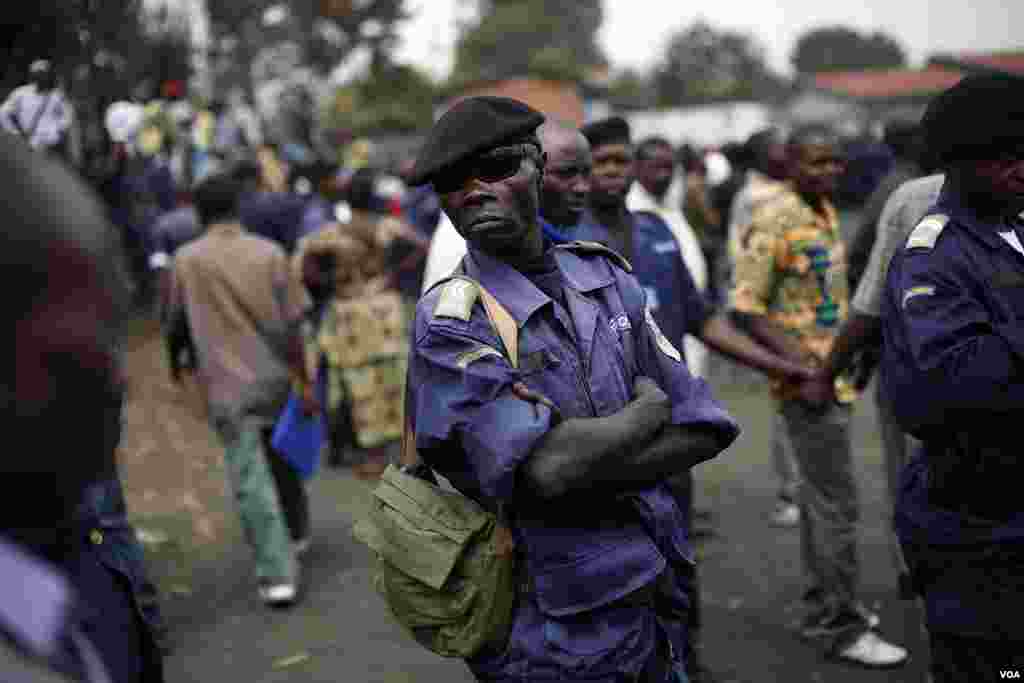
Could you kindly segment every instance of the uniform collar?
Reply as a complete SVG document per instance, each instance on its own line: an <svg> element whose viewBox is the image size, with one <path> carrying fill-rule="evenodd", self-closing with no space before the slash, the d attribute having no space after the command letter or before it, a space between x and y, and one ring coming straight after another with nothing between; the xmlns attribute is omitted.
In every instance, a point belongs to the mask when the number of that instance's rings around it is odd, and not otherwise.
<svg viewBox="0 0 1024 683"><path fill-rule="evenodd" d="M564 228L560 228L547 221L541 216L538 215L539 222L545 237L551 242L555 244L562 244L572 240L561 230L572 230L574 226L567 226Z"/></svg>
<svg viewBox="0 0 1024 683"><path fill-rule="evenodd" d="M996 225L982 221L975 213L966 206L956 191L950 187L947 181L943 186L934 209L928 212L929 214L938 213L946 215L984 243L991 249L1001 249L1007 244L997 233L1014 229L1012 223L1006 222Z"/></svg>
<svg viewBox="0 0 1024 683"><path fill-rule="evenodd" d="M608 246L610 239L609 230L597 220L588 208L584 213L578 225L571 229L569 233L572 240L596 241Z"/></svg>
<svg viewBox="0 0 1024 683"><path fill-rule="evenodd" d="M511 314L519 326L523 325L533 313L552 300L533 284L528 278L511 266L481 251L470 246L464 261L465 274L476 280L488 290Z"/></svg>
<svg viewBox="0 0 1024 683"><path fill-rule="evenodd" d="M556 257L561 271L570 287L582 293L588 292L612 285L614 281L610 268L603 258L591 259L583 259L566 249L556 249Z"/></svg>

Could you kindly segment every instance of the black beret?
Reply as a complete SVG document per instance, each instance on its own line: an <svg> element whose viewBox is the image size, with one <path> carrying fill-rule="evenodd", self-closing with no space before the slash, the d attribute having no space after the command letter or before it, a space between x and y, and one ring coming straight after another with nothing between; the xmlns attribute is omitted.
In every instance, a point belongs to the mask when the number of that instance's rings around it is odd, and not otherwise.
<svg viewBox="0 0 1024 683"><path fill-rule="evenodd" d="M410 185L420 185L429 182L462 160L505 143L530 136L545 120L543 115L522 102L509 98L490 96L479 96L464 99L447 111L432 127L414 165L409 179Z"/></svg>
<svg viewBox="0 0 1024 683"><path fill-rule="evenodd" d="M618 116L611 117L591 122L581 128L582 133L592 148L602 145L611 144L631 144L631 133L628 121Z"/></svg>
<svg viewBox="0 0 1024 683"><path fill-rule="evenodd" d="M985 160L996 159L1008 152L1024 148L1024 78L1010 75L985 74L968 76L933 99L929 104L922 120L927 152L945 165L960 161Z"/></svg>

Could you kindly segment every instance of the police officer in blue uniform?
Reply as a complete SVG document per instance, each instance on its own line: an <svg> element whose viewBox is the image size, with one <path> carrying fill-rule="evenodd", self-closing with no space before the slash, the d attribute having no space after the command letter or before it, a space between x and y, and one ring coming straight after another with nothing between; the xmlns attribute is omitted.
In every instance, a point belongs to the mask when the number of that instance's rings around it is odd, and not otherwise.
<svg viewBox="0 0 1024 683"><path fill-rule="evenodd" d="M928 150L939 156L947 178L937 203L915 228L889 268L883 312L885 341L882 374L898 422L923 442L920 453L905 469L897 510L897 528L916 589L924 599L932 649L932 669L935 683L996 680L1021 677L1024 663L1024 506L1020 492L1024 469L1020 446L1024 409L1024 224L1019 213L1024 209L1024 79L1005 76L969 76L931 101L923 121Z"/></svg>
<svg viewBox="0 0 1024 683"><path fill-rule="evenodd" d="M718 351L743 364L771 374L806 379L814 376L814 371L777 356L742 332L700 292L680 255L680 247L668 224L654 213L628 211L626 198L635 179L633 146L629 124L622 117L612 117L588 123L581 131L590 145L595 161L586 211L576 226L564 229L572 239L598 241L626 254L646 295L647 306L660 327L674 344L682 346L685 335L693 335ZM688 661L690 677L695 681L711 681L714 677L698 658L698 633L701 626L697 576L694 572L689 578L691 656ZM688 470L671 479L671 487L684 514L689 533L693 517L693 476Z"/></svg>
<svg viewBox="0 0 1024 683"><path fill-rule="evenodd" d="M597 683L685 681L687 602L677 576L694 562L679 510L664 480L718 454L738 436L738 427L699 379L690 376L680 354L647 311L644 294L625 260L601 245L572 243L555 247L545 237L536 216L545 159L535 134L544 117L517 100L480 96L461 101L435 124L412 172L413 183L432 182L449 217L470 246L461 268L505 306L519 327L517 363L510 363L478 297L480 291L463 280L448 281L430 290L417 305L408 379L408 415L421 457L463 493L507 517L517 544L522 587L508 640L474 656L468 664L479 681L588 681ZM519 384L549 400L553 407L521 399Z"/></svg>

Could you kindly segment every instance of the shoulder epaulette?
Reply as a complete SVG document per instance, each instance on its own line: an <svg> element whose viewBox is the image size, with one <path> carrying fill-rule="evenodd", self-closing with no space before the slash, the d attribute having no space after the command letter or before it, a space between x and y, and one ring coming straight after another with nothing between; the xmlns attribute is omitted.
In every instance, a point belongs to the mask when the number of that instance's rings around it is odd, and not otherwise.
<svg viewBox="0 0 1024 683"><path fill-rule="evenodd" d="M933 249L941 233L949 221L949 216L942 214L932 214L923 218L912 231L906 243L905 248L910 249L918 248Z"/></svg>
<svg viewBox="0 0 1024 683"><path fill-rule="evenodd" d="M471 319L472 309L480 295L479 288L474 281L458 277L454 277L442 285L440 297L434 311L433 316L459 319L467 323Z"/></svg>
<svg viewBox="0 0 1024 683"><path fill-rule="evenodd" d="M558 248L568 249L574 251L580 251L593 254L601 254L613 261L617 265L628 273L632 273L633 269L628 260L616 251L598 242L579 240L557 245Z"/></svg>

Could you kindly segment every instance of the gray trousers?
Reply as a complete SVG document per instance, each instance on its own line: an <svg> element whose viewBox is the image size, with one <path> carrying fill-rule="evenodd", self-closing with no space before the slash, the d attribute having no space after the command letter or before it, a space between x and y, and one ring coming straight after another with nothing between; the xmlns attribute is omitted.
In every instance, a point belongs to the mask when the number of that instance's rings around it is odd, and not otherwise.
<svg viewBox="0 0 1024 683"><path fill-rule="evenodd" d="M848 407L833 406L823 413L814 413L797 400L780 403L780 410L801 475L798 500L801 511L801 540L804 569L813 591L820 597L821 606L837 613L853 614L857 603L856 598L859 570L856 540L858 517L858 492L853 470L849 431L852 410Z"/></svg>
<svg viewBox="0 0 1024 683"><path fill-rule="evenodd" d="M795 457L785 421L780 412L776 411L774 415L771 443L772 457L774 467L779 480L779 498L788 502L796 503L798 498L800 481L800 472Z"/></svg>

